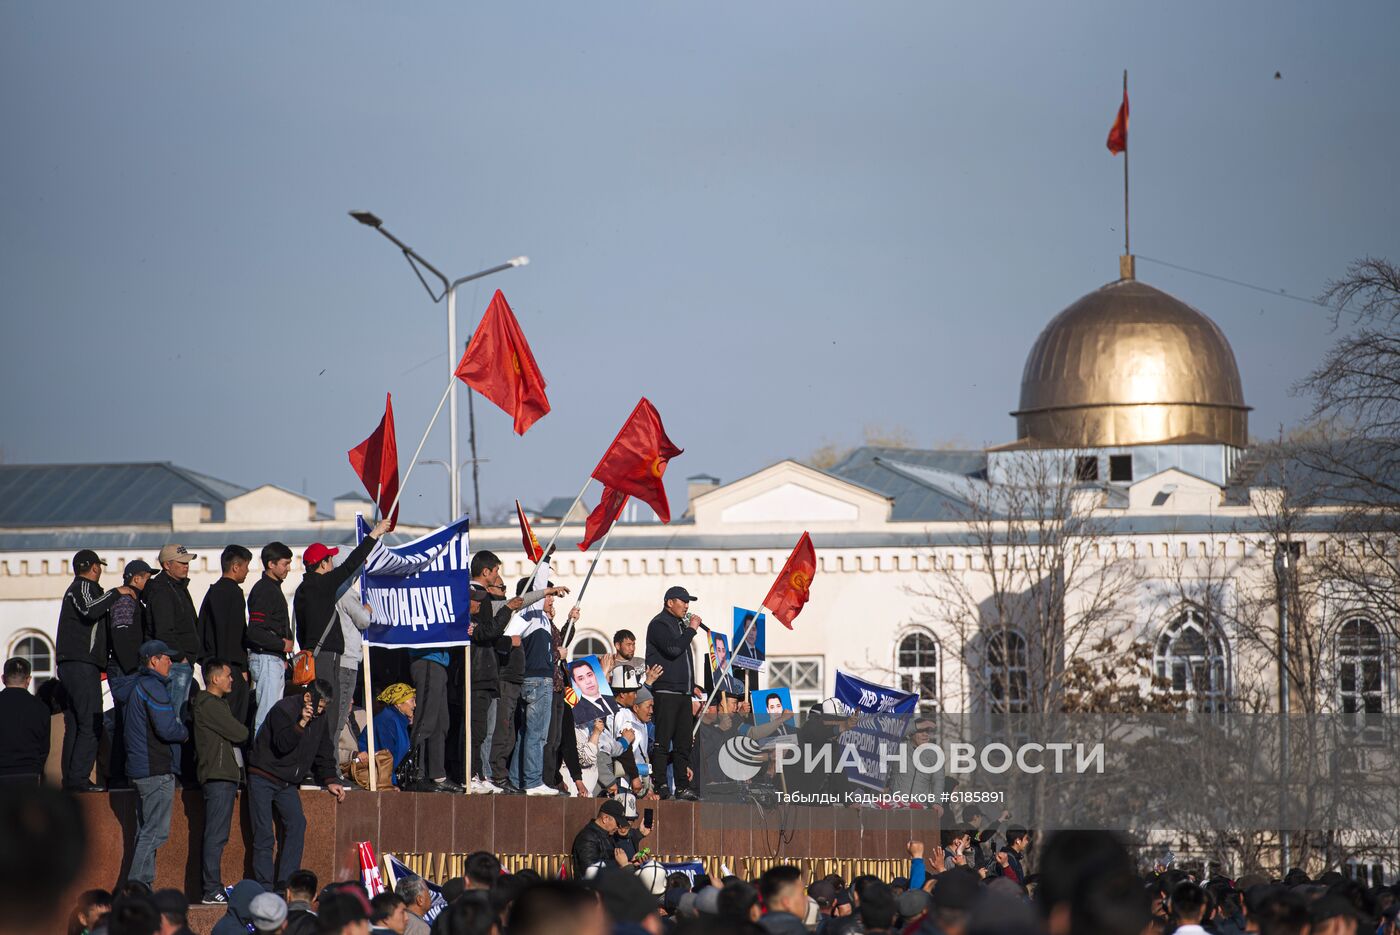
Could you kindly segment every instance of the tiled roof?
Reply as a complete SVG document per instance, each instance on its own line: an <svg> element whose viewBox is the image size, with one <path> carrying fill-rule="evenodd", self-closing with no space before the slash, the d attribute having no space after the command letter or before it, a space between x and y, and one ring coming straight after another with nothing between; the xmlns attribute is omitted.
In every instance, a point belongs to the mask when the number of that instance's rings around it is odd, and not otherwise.
<svg viewBox="0 0 1400 935"><path fill-rule="evenodd" d="M210 507L212 521L222 521L225 501L246 492L246 488L164 462L142 463L26 465L0 465L0 527L11 528L35 527L170 524L172 505L179 503L201 503Z"/></svg>

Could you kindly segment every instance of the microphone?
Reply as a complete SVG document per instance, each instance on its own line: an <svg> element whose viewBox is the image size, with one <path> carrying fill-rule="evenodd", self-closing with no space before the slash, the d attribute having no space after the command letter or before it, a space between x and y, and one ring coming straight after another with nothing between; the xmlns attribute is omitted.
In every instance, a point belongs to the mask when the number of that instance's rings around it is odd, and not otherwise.
<svg viewBox="0 0 1400 935"><path fill-rule="evenodd" d="M694 614L687 612L682 619L682 624L688 627ZM698 625L702 629L709 633L711 632L709 627L701 621Z"/></svg>

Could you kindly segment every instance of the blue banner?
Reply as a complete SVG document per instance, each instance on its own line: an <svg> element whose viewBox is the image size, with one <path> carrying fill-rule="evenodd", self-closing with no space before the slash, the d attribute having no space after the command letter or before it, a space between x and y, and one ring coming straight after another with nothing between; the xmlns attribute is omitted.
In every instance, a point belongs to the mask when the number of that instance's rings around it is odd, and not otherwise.
<svg viewBox="0 0 1400 935"><path fill-rule="evenodd" d="M470 551L468 536L468 518L464 518L407 543L391 547L380 544L369 554L362 575L362 597L371 607L372 622L364 635L366 645L390 648L415 647L452 647L469 645ZM370 531L364 517L357 517L358 540Z"/></svg>
<svg viewBox="0 0 1400 935"><path fill-rule="evenodd" d="M424 882L432 897L430 907L423 917L424 921L431 924L443 910L447 907L447 903L440 887L424 879ZM396 889L399 881L407 877L416 876L412 871L392 854L386 854L385 858L392 873L393 883Z"/></svg>
<svg viewBox="0 0 1400 935"><path fill-rule="evenodd" d="M834 696L850 709L862 713L857 725L842 736L842 742L853 745L858 751L861 762L859 766L847 766L844 773L851 782L883 791L886 783L886 775L880 757L881 745L896 746L904 742L909 721L916 711L920 695L872 683L837 671Z"/></svg>
<svg viewBox="0 0 1400 935"><path fill-rule="evenodd" d="M706 874L704 864L698 860L677 862L660 862L668 875L675 872L685 873L693 886L696 876Z"/></svg>

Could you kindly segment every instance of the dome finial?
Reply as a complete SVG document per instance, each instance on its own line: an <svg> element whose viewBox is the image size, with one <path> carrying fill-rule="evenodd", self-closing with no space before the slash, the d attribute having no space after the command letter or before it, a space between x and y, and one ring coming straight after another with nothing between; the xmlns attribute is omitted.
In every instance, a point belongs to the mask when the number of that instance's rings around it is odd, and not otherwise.
<svg viewBox="0 0 1400 935"><path fill-rule="evenodd" d="M1119 261L1120 271L1120 280L1135 280L1135 255L1126 252L1124 255L1120 255Z"/></svg>

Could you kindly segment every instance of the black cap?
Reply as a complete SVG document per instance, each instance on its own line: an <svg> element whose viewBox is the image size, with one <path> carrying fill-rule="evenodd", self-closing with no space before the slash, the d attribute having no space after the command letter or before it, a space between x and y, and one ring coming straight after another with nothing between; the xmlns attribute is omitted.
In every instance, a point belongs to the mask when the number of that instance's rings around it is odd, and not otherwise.
<svg viewBox="0 0 1400 935"><path fill-rule="evenodd" d="M593 886L601 897L605 911L614 923L638 923L659 910L658 900L634 873L615 867L601 870L593 880Z"/></svg>
<svg viewBox="0 0 1400 935"><path fill-rule="evenodd" d="M124 580L129 580L139 574L154 574L154 569L142 559L136 559L127 563L123 571L123 576Z"/></svg>
<svg viewBox="0 0 1400 935"><path fill-rule="evenodd" d="M603 803L599 811L599 816L608 815L612 817L620 823L625 823L628 821L625 808L621 802L611 799Z"/></svg>
<svg viewBox="0 0 1400 935"><path fill-rule="evenodd" d="M1334 918L1341 917L1356 919L1360 918L1359 914L1354 906L1348 900L1337 894L1328 894L1312 903L1309 909L1309 917L1311 922L1315 924Z"/></svg>
<svg viewBox="0 0 1400 935"><path fill-rule="evenodd" d="M677 599L688 602L694 602L699 599L688 592L686 588L679 586L673 586L666 591L665 600L669 601L673 599Z"/></svg>
<svg viewBox="0 0 1400 935"><path fill-rule="evenodd" d="M85 571L93 565L100 565L104 566L107 564L104 560L100 559L96 552L90 549L83 549L76 552L72 560L72 568L75 573L80 573Z"/></svg>
<svg viewBox="0 0 1400 935"><path fill-rule="evenodd" d="M943 872L937 875L937 883L933 892L933 901L940 909L965 910L971 908L979 893L979 883L977 875L965 869L955 868Z"/></svg>
<svg viewBox="0 0 1400 935"><path fill-rule="evenodd" d="M155 891L152 898L158 910L163 913L183 916L188 913L189 905L188 901L180 890L171 888Z"/></svg>

